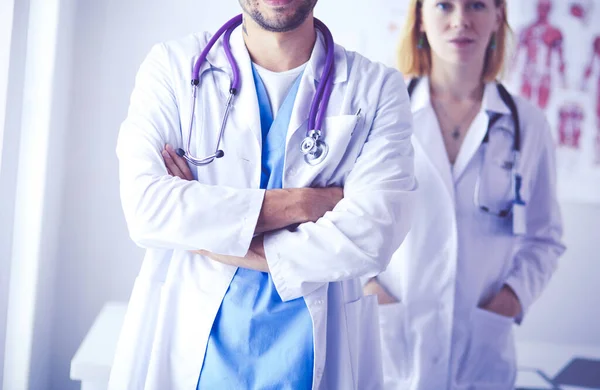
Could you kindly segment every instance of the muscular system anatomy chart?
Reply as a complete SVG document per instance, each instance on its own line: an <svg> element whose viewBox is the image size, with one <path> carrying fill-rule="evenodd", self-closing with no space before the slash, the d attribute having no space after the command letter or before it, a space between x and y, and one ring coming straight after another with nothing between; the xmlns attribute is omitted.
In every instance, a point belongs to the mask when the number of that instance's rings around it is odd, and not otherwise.
<svg viewBox="0 0 600 390"><path fill-rule="evenodd" d="M533 99L542 108L546 108L551 91L553 57L558 57L558 68L561 78L562 85L566 86L565 75L565 61L563 51L563 35L560 29L552 25L549 20L549 15L552 8L551 0L538 0L536 20L522 29L519 35L516 55L518 60L519 53L524 52L526 56L521 77L521 95L529 99Z"/></svg>
<svg viewBox="0 0 600 390"><path fill-rule="evenodd" d="M509 21L515 33L513 54L503 80L512 93L519 94L544 110L556 142L558 189L561 198L579 202L600 202L600 23L595 23L600 17L600 3L596 0L538 0L526 1L508 0Z"/></svg>

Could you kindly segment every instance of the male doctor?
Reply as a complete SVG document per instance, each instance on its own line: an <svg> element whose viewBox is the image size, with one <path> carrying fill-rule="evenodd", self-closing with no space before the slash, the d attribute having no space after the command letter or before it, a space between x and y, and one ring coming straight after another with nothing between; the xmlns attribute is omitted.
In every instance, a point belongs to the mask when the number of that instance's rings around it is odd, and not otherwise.
<svg viewBox="0 0 600 390"><path fill-rule="evenodd" d="M133 290L111 373L110 389L128 390L253 389L379 389L382 381L376 301L374 296L363 297L359 278L373 276L383 271L409 229L411 201L414 186L410 105L401 74L335 45L334 52L333 90L324 114L323 139L329 150L321 162L307 165L300 146L306 135L310 104L322 77L327 49L323 34L315 29L313 10L317 0L239 0L243 11L243 26L234 31L230 39L233 56L240 69L241 87L228 119L219 146L225 155L206 165L190 166L175 153L191 139L191 151L196 157L214 154L224 110L232 69L220 38L202 66L192 134L187 134L191 102L190 71L212 35L204 33L154 46L138 72L127 118L120 129L117 148L120 165L121 198L131 238L147 252Z"/></svg>

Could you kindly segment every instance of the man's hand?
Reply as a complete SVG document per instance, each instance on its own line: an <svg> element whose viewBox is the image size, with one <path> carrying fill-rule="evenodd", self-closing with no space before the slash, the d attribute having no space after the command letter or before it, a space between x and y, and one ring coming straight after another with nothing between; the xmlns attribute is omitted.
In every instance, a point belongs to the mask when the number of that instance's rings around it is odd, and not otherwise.
<svg viewBox="0 0 600 390"><path fill-rule="evenodd" d="M265 256L263 242L263 235L254 238L251 242L250 247L245 257L239 257L216 254L205 250L198 250L193 252L207 257L215 261L234 266L264 272L269 272L269 268Z"/></svg>
<svg viewBox="0 0 600 390"><path fill-rule="evenodd" d="M178 177L181 179L190 181L195 179L194 178L186 160L178 155L176 153L172 146L167 144L162 152L163 159L169 175Z"/></svg>
<svg viewBox="0 0 600 390"><path fill-rule="evenodd" d="M376 278L371 278L365 285L363 288L364 295L376 295L380 305L389 304L398 302L398 300L388 293L386 289L378 282Z"/></svg>
<svg viewBox="0 0 600 390"><path fill-rule="evenodd" d="M481 308L487 310L506 317L515 318L521 313L522 309L520 302L518 298L512 289L508 286L504 285L502 289L496 295L493 299Z"/></svg>

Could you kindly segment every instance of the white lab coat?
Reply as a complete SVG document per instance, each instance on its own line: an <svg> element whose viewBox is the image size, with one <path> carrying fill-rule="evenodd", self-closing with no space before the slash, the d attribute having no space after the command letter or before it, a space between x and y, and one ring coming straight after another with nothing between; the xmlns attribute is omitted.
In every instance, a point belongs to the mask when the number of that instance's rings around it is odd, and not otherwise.
<svg viewBox="0 0 600 390"><path fill-rule="evenodd" d="M119 135L117 151L120 162L121 198L131 238L147 250L140 274L135 282L109 381L111 390L190 390L196 387L213 321L236 269L189 252L195 248L232 256L244 256L249 248L265 192L259 188L261 161L261 124L249 57L239 28L231 36L232 51L241 71L241 87L222 139L223 158L193 170L198 181L186 181L168 175L160 153L166 143L179 147L187 143L191 93L191 70L210 34L195 34L184 39L155 46L139 69L129 111ZM287 135L283 188L344 186L344 200L317 222L264 234L266 256L275 286L283 301L304 297L314 325L314 362L313 389L380 389L382 380L375 297L363 297L358 277L381 273L409 229L412 193L415 188L410 105L401 74L336 46L334 86L324 125L324 137L330 148L323 164L307 166L299 149L306 132L308 112L325 60L324 40L320 34L302 78ZM230 68L219 40L200 71L217 68L225 72L210 72L201 80L191 152L198 157L213 154L229 87Z"/></svg>
<svg viewBox="0 0 600 390"><path fill-rule="evenodd" d="M516 372L515 354L512 329L514 320L480 309L506 283L516 292L525 313L544 288L556 268L558 256L565 250L560 241L562 232L561 219L556 194L554 145L549 127L542 112L524 99L515 97L520 116L522 139L520 170L524 181L522 194L527 203L526 214L526 235L518 236L512 235L512 217L500 218L482 213L474 206L474 186L484 158L482 142L488 126L488 111L504 114L494 127L513 128L509 110L502 101L494 84L486 85L481 111L473 121L453 167L449 164L438 122L430 102L428 78L424 78L416 87L411 100L414 119L415 174L419 183L411 230L386 270L377 278L401 303L380 306L380 316L386 389L403 390L444 390L451 389L512 390ZM491 138L488 146L485 169L482 173L482 198L503 199L512 199L512 192L505 193L510 183L510 171L502 167L503 162L510 159L512 136L501 141Z"/></svg>

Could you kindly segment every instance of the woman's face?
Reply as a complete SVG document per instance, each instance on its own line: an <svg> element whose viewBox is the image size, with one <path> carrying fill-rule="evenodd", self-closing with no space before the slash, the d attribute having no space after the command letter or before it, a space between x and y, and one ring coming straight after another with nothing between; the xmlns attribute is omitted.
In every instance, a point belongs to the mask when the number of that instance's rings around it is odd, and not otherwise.
<svg viewBox="0 0 600 390"><path fill-rule="evenodd" d="M499 29L504 11L502 7L496 7L496 0L423 0L421 11L421 32L425 33L432 52L432 60L435 61L439 59L448 64L463 65L476 62L483 63L490 41L492 34Z"/></svg>

